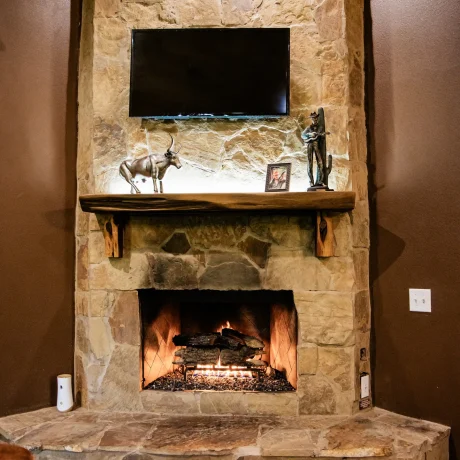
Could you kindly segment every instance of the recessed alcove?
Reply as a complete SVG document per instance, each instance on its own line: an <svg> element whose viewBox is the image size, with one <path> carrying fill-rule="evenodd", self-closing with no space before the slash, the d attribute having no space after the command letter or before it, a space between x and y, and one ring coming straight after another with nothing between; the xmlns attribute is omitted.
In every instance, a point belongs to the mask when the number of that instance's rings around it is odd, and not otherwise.
<svg viewBox="0 0 460 460"><path fill-rule="evenodd" d="M292 291L264 291L173 290L165 291L146 289L138 291L141 315L142 381L144 389L184 390L191 389L230 389L240 391L252 390L257 391L293 391L297 386L297 317ZM242 335L260 340L264 348L246 361L249 369L254 370L254 375L242 366L235 363L221 361L220 357L237 356L245 345L236 344L231 351L226 344L208 345L198 348L208 353L213 350L220 354L218 362L208 361L204 362L206 370L199 370L200 363L177 366L176 351L182 349L173 343L174 336L195 337L200 334L225 334L226 331L235 331ZM209 375L198 375L201 379L192 381L196 376L196 372ZM218 365L215 370L208 370L211 365ZM187 368L193 371L186 374ZM259 367L252 366L255 361ZM175 379L173 386L169 383ZM268 379L267 372L272 374ZM183 382L180 374L184 375ZM223 382L228 382L227 387Z"/></svg>

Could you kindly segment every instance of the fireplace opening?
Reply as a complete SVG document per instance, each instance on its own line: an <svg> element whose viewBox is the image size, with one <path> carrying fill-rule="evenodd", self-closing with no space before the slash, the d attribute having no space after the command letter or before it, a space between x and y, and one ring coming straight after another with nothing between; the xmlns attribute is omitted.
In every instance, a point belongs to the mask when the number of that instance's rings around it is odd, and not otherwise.
<svg viewBox="0 0 460 460"><path fill-rule="evenodd" d="M150 290L139 290L141 318L142 350L142 389L150 390L183 391L187 390L244 391L263 391L268 392L295 391L297 384L297 317L292 291L226 291L204 290L160 291Z"/></svg>

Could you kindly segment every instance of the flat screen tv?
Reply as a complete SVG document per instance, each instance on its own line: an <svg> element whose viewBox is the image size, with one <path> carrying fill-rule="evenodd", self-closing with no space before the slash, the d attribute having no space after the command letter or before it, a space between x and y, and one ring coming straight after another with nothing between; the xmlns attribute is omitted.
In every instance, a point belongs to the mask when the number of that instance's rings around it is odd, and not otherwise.
<svg viewBox="0 0 460 460"><path fill-rule="evenodd" d="M130 101L129 111L131 117L167 119L184 118L214 118L281 117L289 114L290 32L288 28L229 28L225 29L174 29L132 30Z"/></svg>

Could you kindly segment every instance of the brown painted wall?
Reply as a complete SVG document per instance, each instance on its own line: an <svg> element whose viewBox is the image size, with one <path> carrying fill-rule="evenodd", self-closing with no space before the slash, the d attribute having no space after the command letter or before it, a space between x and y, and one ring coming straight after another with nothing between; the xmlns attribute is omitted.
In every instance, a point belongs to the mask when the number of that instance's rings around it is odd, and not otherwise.
<svg viewBox="0 0 460 460"><path fill-rule="evenodd" d="M371 0L371 10L367 12L368 96L370 138L370 159L373 229L372 234L371 279L373 291L374 355L374 393L376 405L398 412L447 424L453 427L452 459L460 453L460 130L460 2L453 0ZM412 288L432 288L432 314L409 313L408 289ZM372 33L373 51L370 42Z"/></svg>
<svg viewBox="0 0 460 460"><path fill-rule="evenodd" d="M55 404L55 379L57 374L73 371L73 301L74 279L74 212L76 197L76 62L79 6L77 2L65 0L0 0L0 144L2 176L0 183L0 387L0 416Z"/></svg>

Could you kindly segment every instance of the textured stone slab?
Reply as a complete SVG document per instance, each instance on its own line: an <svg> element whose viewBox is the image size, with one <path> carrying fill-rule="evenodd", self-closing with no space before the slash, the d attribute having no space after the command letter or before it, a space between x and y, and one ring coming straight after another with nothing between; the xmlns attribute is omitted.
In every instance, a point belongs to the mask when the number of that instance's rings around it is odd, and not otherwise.
<svg viewBox="0 0 460 460"><path fill-rule="evenodd" d="M131 451L135 448L140 448L146 437L147 437L156 426L156 424L145 422L134 422L130 423L117 425L106 430L99 444L99 449L103 450L118 451Z"/></svg>
<svg viewBox="0 0 460 460"><path fill-rule="evenodd" d="M336 416L265 417L261 416L217 416L189 415L169 417L145 413L99 412L80 409L66 414L61 414L54 408L47 409L0 419L0 433L21 446L35 450L36 457L42 459L140 460L152 459L187 458L192 455L194 460L230 459L241 458L251 459L312 458L371 458L380 457L412 459L447 460L449 428L429 422L413 419L377 409L370 410L350 417ZM231 404L231 398L225 403Z"/></svg>
<svg viewBox="0 0 460 460"><path fill-rule="evenodd" d="M81 452L84 450L95 450L98 446L105 430L108 424L98 422L97 424L84 422L74 423L71 421L65 421L59 423L49 422L33 430L17 440L17 443L28 449L39 449L62 450L76 452Z"/></svg>
<svg viewBox="0 0 460 460"><path fill-rule="evenodd" d="M199 414L199 396L192 392L174 392L149 390L141 392L141 398L144 410L160 414L166 414L170 413L179 414Z"/></svg>
<svg viewBox="0 0 460 460"><path fill-rule="evenodd" d="M210 421L209 417L174 417L159 422L155 431L143 442L142 451L154 453L174 453L178 455L183 455L193 453L202 453L209 451L225 452L239 447L256 446L259 427L258 421L248 417L234 418L226 418L214 417Z"/></svg>

